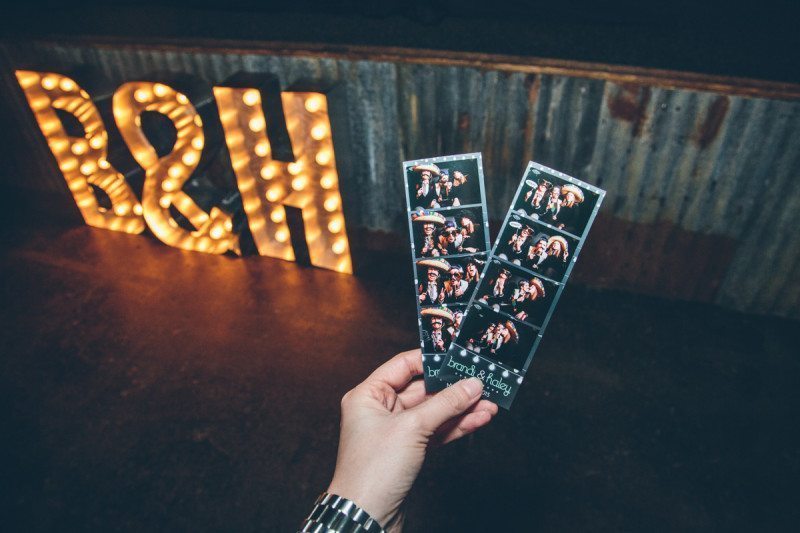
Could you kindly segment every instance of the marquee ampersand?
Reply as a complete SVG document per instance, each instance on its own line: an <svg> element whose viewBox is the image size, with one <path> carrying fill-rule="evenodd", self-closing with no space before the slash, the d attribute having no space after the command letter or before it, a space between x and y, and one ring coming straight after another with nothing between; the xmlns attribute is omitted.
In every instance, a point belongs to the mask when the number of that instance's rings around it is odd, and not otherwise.
<svg viewBox="0 0 800 533"><path fill-rule="evenodd" d="M143 214L148 226L159 239L168 245L183 249L222 254L229 250L239 253L239 237L234 233L231 216L215 206L207 213L196 204L192 198L181 190L199 164L205 141L202 119L186 95L165 84L150 82L128 82L119 87L113 96L113 111L115 120L122 136L137 163L144 168L146 174L142 194ZM171 152L160 157L142 129L141 114L147 111L157 112L171 119L177 131L177 139ZM170 213L171 205L188 219L196 230L190 231L179 226Z"/></svg>

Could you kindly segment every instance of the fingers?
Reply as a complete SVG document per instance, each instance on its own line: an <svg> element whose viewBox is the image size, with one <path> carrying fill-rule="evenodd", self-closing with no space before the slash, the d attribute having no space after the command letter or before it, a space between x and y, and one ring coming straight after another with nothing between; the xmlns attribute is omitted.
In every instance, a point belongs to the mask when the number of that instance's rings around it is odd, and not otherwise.
<svg viewBox="0 0 800 533"><path fill-rule="evenodd" d="M483 385L481 380L473 377L453 384L417 406L413 411L417 413L422 429L430 434L432 434L447 421L465 412L480 399Z"/></svg>
<svg viewBox="0 0 800 533"><path fill-rule="evenodd" d="M426 397L426 393L425 384L423 380L412 381L405 389L398 393L398 397L400 401L405 409L410 409L420 404Z"/></svg>
<svg viewBox="0 0 800 533"><path fill-rule="evenodd" d="M421 354L421 349L410 350L397 355L385 363L377 369L368 377L366 381L375 380L386 383L394 389L398 390L404 387L416 376L421 374L423 370Z"/></svg>
<svg viewBox="0 0 800 533"><path fill-rule="evenodd" d="M498 411L498 406L492 402L484 399L477 403L464 414L454 419L439 430L435 437L435 444L443 445L458 439L473 432L489 423Z"/></svg>

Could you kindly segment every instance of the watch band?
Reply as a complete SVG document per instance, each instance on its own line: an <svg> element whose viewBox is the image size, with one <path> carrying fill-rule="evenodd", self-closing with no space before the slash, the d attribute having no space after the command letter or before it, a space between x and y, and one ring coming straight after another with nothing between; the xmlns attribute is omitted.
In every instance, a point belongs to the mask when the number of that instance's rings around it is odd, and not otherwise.
<svg viewBox="0 0 800 533"><path fill-rule="evenodd" d="M313 510L303 523L300 532L325 533L384 533L383 529L379 523L372 518L352 501L337 495L323 492L317 499Z"/></svg>

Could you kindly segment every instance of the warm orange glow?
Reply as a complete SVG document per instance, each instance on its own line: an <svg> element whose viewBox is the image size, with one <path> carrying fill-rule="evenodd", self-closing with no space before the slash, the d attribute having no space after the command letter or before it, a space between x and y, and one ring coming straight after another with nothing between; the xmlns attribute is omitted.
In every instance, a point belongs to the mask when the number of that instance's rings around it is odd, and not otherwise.
<svg viewBox="0 0 800 533"><path fill-rule="evenodd" d="M242 98L244 103L249 106L254 106L260 102L260 95L259 91L254 89L250 89L245 91Z"/></svg>
<svg viewBox="0 0 800 533"><path fill-rule="evenodd" d="M318 124L312 128L310 133L312 138L316 140L322 140L328 133L328 128L323 124Z"/></svg>
<svg viewBox="0 0 800 533"><path fill-rule="evenodd" d="M265 157L268 155L269 151L269 146L267 142L261 142L256 145L254 150L256 154L260 157Z"/></svg>
<svg viewBox="0 0 800 533"><path fill-rule="evenodd" d="M259 132L265 128L265 122L264 118L259 116L250 120L248 125L251 131L255 132Z"/></svg>
<svg viewBox="0 0 800 533"><path fill-rule="evenodd" d="M16 75L41 130L86 223L91 226L129 233L141 233L145 226L139 201L123 176L114 169L107 160L107 136L105 126L99 113L87 92L80 88L76 82L60 74L19 70ZM56 108L71 114L83 125L86 137L73 137L68 135L56 113ZM111 209L103 209L99 204L92 187L102 190L111 201Z"/></svg>
<svg viewBox="0 0 800 533"><path fill-rule="evenodd" d="M341 204L333 145L325 94L284 92L281 96L295 161L287 162L270 159L271 150L266 133L266 124L257 90L215 86L214 90L229 152L232 160L251 232L260 254L293 260L294 256L283 205L301 209L311 264L341 272L353 273Z"/></svg>
<svg viewBox="0 0 800 533"><path fill-rule="evenodd" d="M260 174L261 177L266 180L272 179L275 175L275 168L269 165L266 165L261 169Z"/></svg>
<svg viewBox="0 0 800 533"><path fill-rule="evenodd" d="M119 87L113 97L114 116L121 134L138 164L144 168L146 174L142 192L143 215L149 227L159 239L168 245L183 249L219 254L232 250L239 254L239 236L233 233L230 215L215 207L208 213L202 210L191 197L182 191L183 184L190 178L199 162L199 152L204 146L204 134L200 117L187 97L166 85L147 82L130 82ZM176 127L178 139L172 152L160 158L141 129L140 115L146 111L158 112L169 118ZM179 227L169 210L171 205L189 220L195 230L189 231Z"/></svg>
<svg viewBox="0 0 800 533"><path fill-rule="evenodd" d="M298 176L292 180L292 188L297 191L300 191L304 189L308 183L308 179L304 176Z"/></svg>

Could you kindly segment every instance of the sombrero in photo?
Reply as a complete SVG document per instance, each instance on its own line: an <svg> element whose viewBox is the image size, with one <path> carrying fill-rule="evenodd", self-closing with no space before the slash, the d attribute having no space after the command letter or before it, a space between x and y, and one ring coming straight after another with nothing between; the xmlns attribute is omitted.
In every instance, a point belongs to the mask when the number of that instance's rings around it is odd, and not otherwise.
<svg viewBox="0 0 800 533"><path fill-rule="evenodd" d="M453 312L449 309L443 306L439 307L424 308L420 311L421 316L430 317L438 317L451 323L454 321L454 317Z"/></svg>
<svg viewBox="0 0 800 533"><path fill-rule="evenodd" d="M505 326L511 336L516 343L519 339L519 335L515 326L511 321L506 321Z"/></svg>
<svg viewBox="0 0 800 533"><path fill-rule="evenodd" d="M546 296L545 288L541 280L537 278L532 278L530 281L530 285L535 288L538 294L538 297L542 297L542 298Z"/></svg>
<svg viewBox="0 0 800 533"><path fill-rule="evenodd" d="M446 260L437 258L428 258L417 261L417 266L423 266L440 270L444 272L448 272L451 268L451 265Z"/></svg>
<svg viewBox="0 0 800 533"><path fill-rule="evenodd" d="M428 223L432 223L442 225L445 223L445 217L439 213L426 211L422 209L412 213L412 221L415 222Z"/></svg>
<svg viewBox="0 0 800 533"><path fill-rule="evenodd" d="M439 167L434 164L419 164L421 165L416 165L410 170L414 171L419 172L427 171L439 177L441 174Z"/></svg>
<svg viewBox="0 0 800 533"><path fill-rule="evenodd" d="M564 237L556 235L553 236L552 236L548 239L547 243L548 249L553 242L558 242L562 245L562 249L565 251L569 250L568 242L567 241Z"/></svg>
<svg viewBox="0 0 800 533"><path fill-rule="evenodd" d="M582 190L578 187L574 185L570 184L566 184L562 186L561 193L564 197L567 193L571 193L575 196L575 200L578 204L584 201L584 194Z"/></svg>

